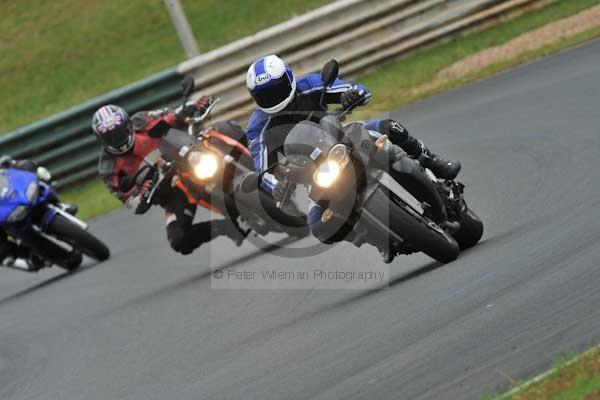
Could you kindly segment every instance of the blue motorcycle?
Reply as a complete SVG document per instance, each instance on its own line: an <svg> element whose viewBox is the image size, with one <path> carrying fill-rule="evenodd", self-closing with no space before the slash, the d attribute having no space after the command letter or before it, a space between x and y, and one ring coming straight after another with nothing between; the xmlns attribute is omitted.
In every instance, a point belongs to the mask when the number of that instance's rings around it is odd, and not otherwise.
<svg viewBox="0 0 600 400"><path fill-rule="evenodd" d="M48 267L56 265L70 271L77 269L82 264L82 253L100 262L109 258L110 252L106 245L87 231L87 224L64 210L50 185L39 179L34 173L18 169L8 168L0 170L0 225L10 240L29 249L32 258L37 258L39 266Z"/></svg>

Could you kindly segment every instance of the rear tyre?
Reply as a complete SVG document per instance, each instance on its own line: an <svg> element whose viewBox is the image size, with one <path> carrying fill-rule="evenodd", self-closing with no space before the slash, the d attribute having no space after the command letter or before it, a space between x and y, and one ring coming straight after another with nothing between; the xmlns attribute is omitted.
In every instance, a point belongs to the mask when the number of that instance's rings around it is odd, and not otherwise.
<svg viewBox="0 0 600 400"><path fill-rule="evenodd" d="M57 214L47 228L49 233L66 242L73 246L76 251L79 251L92 258L98 261L103 261L109 258L110 252L107 246L94 236L77 225L73 223L66 218L59 214Z"/></svg>
<svg viewBox="0 0 600 400"><path fill-rule="evenodd" d="M420 251L440 262L445 263L451 262L457 258L459 254L459 247L456 241L447 233L437 226L437 229L430 225L433 222L426 218L417 214L409 213L403 206L402 201L395 196L386 189L379 187L368 200L368 210L381 222L385 224L398 235L409 243L416 251Z"/></svg>
<svg viewBox="0 0 600 400"><path fill-rule="evenodd" d="M464 250L477 244L483 235L484 228L481 219L471 210L467 208L466 212L463 213L458 221L461 227L458 231L453 234L454 239L457 241L461 250Z"/></svg>

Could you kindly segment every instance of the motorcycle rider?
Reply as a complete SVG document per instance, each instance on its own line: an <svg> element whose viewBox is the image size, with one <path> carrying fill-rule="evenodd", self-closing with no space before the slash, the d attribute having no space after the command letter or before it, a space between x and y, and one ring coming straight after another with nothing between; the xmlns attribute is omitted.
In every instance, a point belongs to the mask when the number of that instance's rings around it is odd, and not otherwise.
<svg viewBox="0 0 600 400"><path fill-rule="evenodd" d="M270 166L277 162L277 153L282 147L288 132L295 124L306 119L309 115L314 122L318 122L322 110L320 99L323 88L319 74L309 74L296 79L292 70L282 59L275 55L270 55L258 59L249 67L246 79L247 87L254 101L258 107L251 116L246 134L257 172L263 172ZM433 153L420 141L413 137L403 125L391 119L365 121L365 128L387 135L390 141L406 152L411 158L418 159L422 166L430 169L438 178L455 179L461 168L460 163L447 160ZM338 78L326 91L326 104L341 104L344 108L354 104L365 105L373 96L365 86L344 81ZM269 173L265 173L261 182L261 187L272 194L275 200L281 200L285 192L285 186ZM318 205L312 203L308 218L313 234L320 224L322 209Z"/></svg>
<svg viewBox="0 0 600 400"><path fill-rule="evenodd" d="M38 270L44 266L44 261L32 253L29 247L17 244L16 242L9 240L5 231L0 227L0 261L3 266L12 266L19 265L33 271ZM48 183L52 177L47 169L38 165L35 161L28 159L23 159L17 160L8 155L0 156L0 171L10 168L28 171L36 174L37 178ZM78 209L76 205L67 203L63 203L53 194L54 198L49 200L73 216L77 213Z"/></svg>
<svg viewBox="0 0 600 400"><path fill-rule="evenodd" d="M158 154L158 148L170 128L186 129L186 119L197 113L203 114L210 105L210 98L205 96L194 102L189 102L173 110L167 108L136 113L130 118L125 110L115 105L104 105L94 115L92 121L92 129L103 147L99 161L99 174L113 195L138 214L146 212L149 207L144 203L152 188L152 177L142 177L142 183L123 193L120 187L123 178L135 174L145 161L152 163ZM193 223L197 207L188 202L185 194L176 187L164 198L160 199L160 204L165 210L167 238L173 250L182 254L189 254L199 246L219 236L227 236L239 246L245 237L231 220L225 219ZM233 122L229 122L217 127L226 133L236 129Z"/></svg>

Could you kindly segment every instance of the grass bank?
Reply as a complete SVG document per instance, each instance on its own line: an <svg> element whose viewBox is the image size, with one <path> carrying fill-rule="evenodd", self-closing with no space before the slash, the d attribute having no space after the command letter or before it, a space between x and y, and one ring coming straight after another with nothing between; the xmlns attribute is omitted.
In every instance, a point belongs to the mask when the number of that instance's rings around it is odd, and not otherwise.
<svg viewBox="0 0 600 400"><path fill-rule="evenodd" d="M578 357L558 363L551 371L529 382L517 387L511 391L499 397L492 396L488 396L487 399L504 400L528 400L532 399L541 400L561 400L600 399L600 348L597 347L589 351Z"/></svg>
<svg viewBox="0 0 600 400"><path fill-rule="evenodd" d="M186 58L170 20L163 1L131 0L55 0L49 1L19 0L2 2L2 15L0 19L0 85L2 92L0 99L0 133L5 133L18 127L66 109L88 99L125 85L177 64ZM259 0L181 0L202 52L219 47L234 40L251 34L327 3L332 0L279 0L276 7L267 7Z"/></svg>

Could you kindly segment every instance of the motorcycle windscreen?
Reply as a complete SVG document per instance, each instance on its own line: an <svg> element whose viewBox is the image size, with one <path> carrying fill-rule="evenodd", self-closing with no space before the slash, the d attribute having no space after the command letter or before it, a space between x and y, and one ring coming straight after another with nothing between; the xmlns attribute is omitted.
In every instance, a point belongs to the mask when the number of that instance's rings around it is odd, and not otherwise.
<svg viewBox="0 0 600 400"><path fill-rule="evenodd" d="M167 161L175 161L180 159L186 155L189 150L195 144L195 138L187 133L187 132L175 129L170 129L159 146L159 150L163 158ZM183 152L182 149L185 150L184 147L188 150Z"/></svg>
<svg viewBox="0 0 600 400"><path fill-rule="evenodd" d="M0 170L0 222L5 222L9 216L18 205L29 205L29 201L27 197L27 188L31 182L36 182L37 180L36 176L32 173L27 171L9 168Z"/></svg>
<svg viewBox="0 0 600 400"><path fill-rule="evenodd" d="M318 124L308 121L302 121L293 127L286 137L284 144L284 151L289 161L299 166L305 167L317 165L325 159L331 149L337 142L334 137L322 129Z"/></svg>

